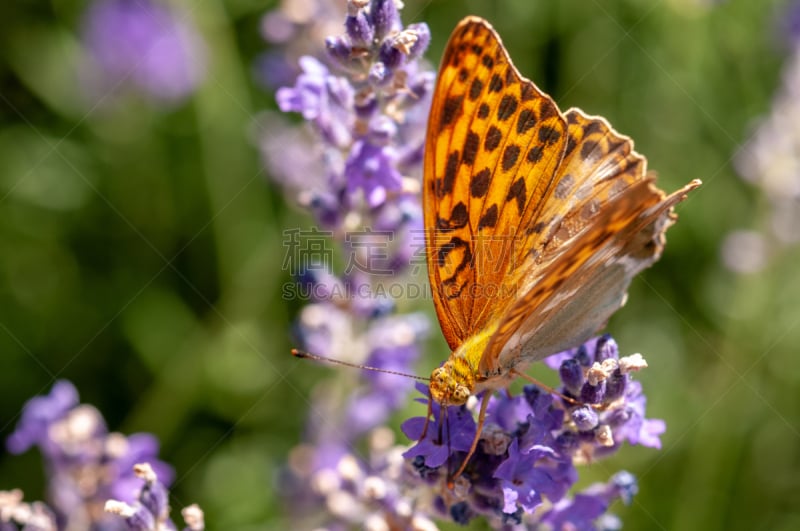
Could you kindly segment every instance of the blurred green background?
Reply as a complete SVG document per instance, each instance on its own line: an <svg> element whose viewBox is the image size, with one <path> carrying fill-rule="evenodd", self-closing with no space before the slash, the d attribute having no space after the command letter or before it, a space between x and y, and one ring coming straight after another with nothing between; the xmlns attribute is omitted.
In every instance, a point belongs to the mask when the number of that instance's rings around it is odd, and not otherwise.
<svg viewBox="0 0 800 531"><path fill-rule="evenodd" d="M340 370L291 359L289 327L300 305L280 300L283 228L310 226L311 220L289 206L263 166L258 149L259 132L270 126L259 114L275 107L273 94L255 82L253 62L269 47L258 34L261 17L277 3L254 0L179 0L168 3L181 10L205 42L206 76L191 98L167 105L125 91L99 102L88 97L80 67L87 52L81 38L82 14L89 3L81 0L11 0L0 5L0 434L10 434L25 400L49 390L55 378L67 378L77 385L83 401L97 405L115 431L149 431L161 438L163 458L177 469L173 509L196 501L205 509L210 529L275 529L283 524L276 472L300 437L312 386ZM794 361L800 340L800 283L798 246L773 248L763 270L739 275L726 268L719 254L724 236L736 229L769 230L770 201L737 175L732 162L760 116L768 113L791 50L780 30L787 2L741 0L406 1L404 22L427 21L434 37L427 57L436 64L452 27L466 14L481 14L495 25L520 70L567 108L573 105L607 117L616 129L632 137L667 191L698 177L706 184L679 207L680 221L670 232L664 259L633 282L628 303L609 324L624 353L644 352L651 367L639 375L649 398L648 416L667 420L663 451L627 447L612 459L590 465L582 481L603 480L622 467L639 476L640 492L630 507L614 506L628 529L800 529L800 366ZM0 489L21 487L29 500L43 498L44 477L37 452L13 456L0 453ZM437 341L418 370L423 375L447 355Z"/></svg>

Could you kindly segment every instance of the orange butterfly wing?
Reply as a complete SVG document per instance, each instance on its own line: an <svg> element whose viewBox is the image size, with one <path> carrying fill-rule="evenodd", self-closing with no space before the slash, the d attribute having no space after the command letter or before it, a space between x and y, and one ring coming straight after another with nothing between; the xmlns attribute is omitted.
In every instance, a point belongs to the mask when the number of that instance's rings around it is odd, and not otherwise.
<svg viewBox="0 0 800 531"><path fill-rule="evenodd" d="M448 43L440 70L429 119L424 168L423 201L429 276L436 309L445 338L453 349L505 311L519 295L506 280L517 267L520 254L518 232L520 228L534 227L553 189L553 181L567 146L567 123L554 102L518 73L494 30L483 19L468 17L458 25Z"/></svg>

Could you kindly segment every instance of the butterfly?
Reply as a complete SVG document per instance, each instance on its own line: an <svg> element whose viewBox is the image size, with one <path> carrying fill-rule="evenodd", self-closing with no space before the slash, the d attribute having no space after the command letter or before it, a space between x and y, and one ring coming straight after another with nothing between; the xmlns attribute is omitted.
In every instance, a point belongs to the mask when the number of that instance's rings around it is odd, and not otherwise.
<svg viewBox="0 0 800 531"><path fill-rule="evenodd" d="M494 28L485 20L471 15L458 24L446 45L430 110L424 159L423 204L428 272L438 319L451 352L448 360L432 372L429 387L431 399L446 407L464 404L470 396L483 392L475 440L458 476L477 447L491 391L502 389L524 374L527 365L589 340L624 303L631 278L659 259L665 245L664 231L677 220L672 208L701 183L697 179L668 196L655 186L644 157L633 150L633 140L616 132L603 117L590 116L575 107L562 113L553 99L517 71Z"/></svg>

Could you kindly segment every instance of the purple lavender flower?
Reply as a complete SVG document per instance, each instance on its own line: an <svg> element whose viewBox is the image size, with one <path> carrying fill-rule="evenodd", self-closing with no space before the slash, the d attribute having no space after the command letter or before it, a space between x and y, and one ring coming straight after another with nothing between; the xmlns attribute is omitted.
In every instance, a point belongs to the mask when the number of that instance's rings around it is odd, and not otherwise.
<svg viewBox="0 0 800 531"><path fill-rule="evenodd" d="M623 471L614 475L608 484L596 484L577 494L571 499L565 499L553 505L553 507L542 516L541 522L548 525L553 529L569 529L592 530L597 529L596 521L603 516L612 502L618 498L628 505L638 489L635 478L630 473Z"/></svg>
<svg viewBox="0 0 800 531"><path fill-rule="evenodd" d="M109 519L100 509L107 498L114 497L127 502L135 500L145 482L131 471L134 463L148 461L167 485L172 479L173 473L170 467L157 459L158 441L150 434L134 434L127 437L119 433L110 433L101 414L92 406L79 403L78 393L70 382L61 380L55 383L49 395L34 397L23 408L21 418L15 430L7 439L7 448L13 453L20 453L35 445L42 452L48 477L48 495L50 503L61 521L69 528L96 529L106 525Z"/></svg>
<svg viewBox="0 0 800 531"><path fill-rule="evenodd" d="M98 0L89 7L84 17L84 41L101 74L99 85L101 90L115 89L120 85L129 85L155 100L166 102L179 102L193 93L203 78L205 68L204 45L200 37L186 19L149 0Z"/></svg>

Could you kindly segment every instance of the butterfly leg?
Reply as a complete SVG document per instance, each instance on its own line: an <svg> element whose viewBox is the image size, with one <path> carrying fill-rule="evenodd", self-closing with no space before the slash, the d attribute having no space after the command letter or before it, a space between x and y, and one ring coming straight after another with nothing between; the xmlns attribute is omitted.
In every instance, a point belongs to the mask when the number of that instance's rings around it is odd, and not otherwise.
<svg viewBox="0 0 800 531"><path fill-rule="evenodd" d="M463 473L466 467L476 450L482 431L485 419L491 392L487 390L483 396L479 413L477 428L476 433L468 453L458 470L448 479L448 487L452 489L454 484L455 479Z"/></svg>
<svg viewBox="0 0 800 531"><path fill-rule="evenodd" d="M425 438L429 425L430 418L432 417L432 397L429 397L428 408L425 421L420 439L421 440Z"/></svg>

